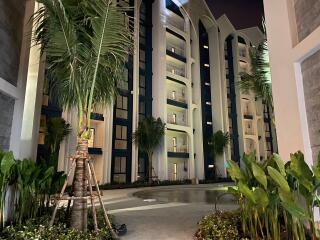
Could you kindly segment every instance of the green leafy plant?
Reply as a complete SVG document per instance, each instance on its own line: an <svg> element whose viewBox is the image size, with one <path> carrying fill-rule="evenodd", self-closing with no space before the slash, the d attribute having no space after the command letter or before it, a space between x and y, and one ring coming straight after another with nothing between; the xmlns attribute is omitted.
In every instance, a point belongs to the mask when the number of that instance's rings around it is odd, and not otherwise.
<svg viewBox="0 0 320 240"><path fill-rule="evenodd" d="M290 239L301 240L306 239L306 231L304 225L307 220L312 239L320 239L318 230L315 228L314 217L314 207L318 205L319 199L317 192L320 181L318 173L320 168L319 160L313 169L310 169L304 160L303 154L299 152L291 155L291 161L285 164L279 155L275 154L265 162L261 164L255 161L254 155L244 155L243 158L246 168L241 170L234 161L229 161L228 171L236 186L228 188L230 192L238 196L240 205L242 228L244 232L249 234L252 239L271 239L278 240L283 239L285 233L285 239Z"/></svg>
<svg viewBox="0 0 320 240"><path fill-rule="evenodd" d="M12 180L12 173L15 162L14 157L12 152L0 152L0 227L4 227L4 218L5 200L8 189L8 186Z"/></svg>
<svg viewBox="0 0 320 240"><path fill-rule="evenodd" d="M12 186L12 197L14 200L14 216L11 216L11 221L21 224L28 219L35 217L45 212L49 209L51 196L59 191L65 179L65 175L61 172L56 172L53 166L48 168L46 165L38 165L33 161L25 159L21 161L14 159L12 152L0 152L0 162L1 166L0 173L0 187L1 191L0 194L1 200L0 204L1 227L3 227L5 223L3 214L6 207L5 202L6 195L8 191L9 186Z"/></svg>
<svg viewBox="0 0 320 240"><path fill-rule="evenodd" d="M242 92L247 93L252 91L258 99L260 99L270 107L273 108L272 84L271 77L271 73L269 61L268 45L266 37L257 47L251 47L249 51L250 63L251 68L249 72L240 72L240 80L238 84ZM264 30L264 34L266 35L265 22L263 19L262 25Z"/></svg>
<svg viewBox="0 0 320 240"><path fill-rule="evenodd" d="M46 239L47 240L55 240L59 239L64 240L80 240L84 239L89 240L110 240L114 239L110 231L102 225L99 232L94 232L93 218L89 213L88 220L88 232L85 233L77 231L74 229L69 228L69 219L67 218L68 214L64 208L60 208L58 212L57 224L53 226L49 227L49 221L51 216L48 211L48 213L40 217L33 218L28 220L22 225L13 225L5 227L0 233L0 239L30 240ZM97 210L97 215L99 219L103 219L103 213L99 207Z"/></svg>
<svg viewBox="0 0 320 240"><path fill-rule="evenodd" d="M240 240L245 239L241 230L241 221L240 223L241 218L239 212L223 212L219 211L204 217L198 224L199 228L195 236L197 240L204 240L208 239L217 240L227 239L232 240Z"/></svg>
<svg viewBox="0 0 320 240"><path fill-rule="evenodd" d="M159 145L161 140L164 135L165 131L165 125L160 118L156 119L152 117L148 117L143 120L143 121L139 123L139 125L137 129L133 135L133 141L138 147L140 151L146 153L148 157L149 165L148 176L149 174L149 183L152 183L152 157L154 149Z"/></svg>
<svg viewBox="0 0 320 240"><path fill-rule="evenodd" d="M224 153L224 150L228 145L230 141L230 136L228 132L224 133L223 131L219 130L213 134L208 143L209 146L214 157L221 155Z"/></svg>
<svg viewBox="0 0 320 240"><path fill-rule="evenodd" d="M87 195L85 176L86 172L84 165L88 157L88 141L90 137L91 113L95 107L110 104L116 95L117 83L123 79L123 72L129 54L133 48L133 35L132 20L126 13L132 9L124 6L112 0L97 0L93 1L81 0L76 1L72 0L36 0L43 5L34 15L35 28L35 43L39 45L46 56L47 68L50 90L50 96L65 110L72 108L76 110L78 114L77 145L76 156L81 156L76 159L73 195L78 198L73 201L72 212L72 227L82 231L86 231L87 221L87 202L80 198Z"/></svg>

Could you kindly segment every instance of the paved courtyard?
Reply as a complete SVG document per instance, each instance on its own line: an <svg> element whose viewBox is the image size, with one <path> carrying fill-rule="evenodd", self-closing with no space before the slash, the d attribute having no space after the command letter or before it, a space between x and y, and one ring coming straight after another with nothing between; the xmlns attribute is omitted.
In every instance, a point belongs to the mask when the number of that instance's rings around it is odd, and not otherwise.
<svg viewBox="0 0 320 240"><path fill-rule="evenodd" d="M210 184L206 185L193 185L173 186L145 188L103 191L103 200L110 213L115 216L118 224L126 223L128 231L126 235L120 238L126 240L169 240L178 239L185 240L192 239L197 227L197 222L205 215L215 210L215 202L218 195L217 192L210 190L223 184ZM217 209L226 210L235 209L236 205L230 198L230 196L225 196L218 200Z"/></svg>

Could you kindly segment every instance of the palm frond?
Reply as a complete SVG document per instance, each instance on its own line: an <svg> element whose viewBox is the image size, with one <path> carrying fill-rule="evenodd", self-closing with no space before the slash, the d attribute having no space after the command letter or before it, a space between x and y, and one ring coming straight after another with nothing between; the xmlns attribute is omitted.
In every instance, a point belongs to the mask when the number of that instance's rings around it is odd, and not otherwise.
<svg viewBox="0 0 320 240"><path fill-rule="evenodd" d="M227 132L224 133L223 131L219 130L213 134L209 140L208 145L210 147L211 153L215 156L217 156L223 154L225 147L229 144L230 140L230 134Z"/></svg>
<svg viewBox="0 0 320 240"><path fill-rule="evenodd" d="M111 103L116 93L117 82L122 81L124 67L129 55L133 48L133 35L132 20L127 13L132 10L131 8L123 7L111 0L97 0L93 1L81 0L36 0L44 5L34 16L36 26L35 35L35 42L40 45L47 58L47 74L49 85L51 98L55 100L64 108L74 107L78 109L80 119L86 113L87 125L90 125L90 113L95 106Z"/></svg>
<svg viewBox="0 0 320 240"><path fill-rule="evenodd" d="M140 151L143 152L148 153L151 151L160 144L160 143L165 131L165 125L160 118L156 119L152 117L148 117L143 120L143 121L139 123L139 125L137 129L133 135L133 142L138 146Z"/></svg>
<svg viewBox="0 0 320 240"><path fill-rule="evenodd" d="M254 92L258 99L262 99L267 105L273 107L273 103L272 88L270 68L269 62L267 42L263 41L259 46L250 50L251 69L249 73L245 72L241 72L240 75L241 80L237 83L243 93L249 93L250 91Z"/></svg>

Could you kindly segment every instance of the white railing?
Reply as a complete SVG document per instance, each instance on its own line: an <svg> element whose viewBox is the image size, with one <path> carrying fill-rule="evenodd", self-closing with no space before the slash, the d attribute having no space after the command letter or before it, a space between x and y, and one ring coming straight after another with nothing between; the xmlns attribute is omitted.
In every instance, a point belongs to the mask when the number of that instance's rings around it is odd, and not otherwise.
<svg viewBox="0 0 320 240"><path fill-rule="evenodd" d="M174 146L168 147L168 152L183 153L188 153L188 147L187 145L184 145L175 147Z"/></svg>
<svg viewBox="0 0 320 240"><path fill-rule="evenodd" d="M170 99L178 102L185 103L186 103L186 97L181 94L177 94L176 92L174 97L172 94L172 92L171 92L167 94L167 99Z"/></svg>

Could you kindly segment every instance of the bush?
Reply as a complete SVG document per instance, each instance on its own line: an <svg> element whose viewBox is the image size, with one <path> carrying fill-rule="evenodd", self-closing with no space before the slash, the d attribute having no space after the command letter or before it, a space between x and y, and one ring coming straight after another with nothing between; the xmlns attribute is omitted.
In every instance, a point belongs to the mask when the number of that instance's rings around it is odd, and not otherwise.
<svg viewBox="0 0 320 240"><path fill-rule="evenodd" d="M223 212L220 211L204 217L198 224L199 225L199 229L195 235L197 240L208 240L206 239L215 240L222 240L226 239L231 240L246 240L242 237L241 226L241 220L239 212Z"/></svg>
<svg viewBox="0 0 320 240"><path fill-rule="evenodd" d="M92 212L89 208L88 221L88 230L86 233L82 233L70 228L69 229L69 225L68 212L64 209L59 210L56 218L56 222L53 226L49 227L49 221L51 217L50 213L41 217L36 218L27 220L25 224L21 225L15 225L9 226L3 229L0 233L0 239L3 240L7 239L24 240L89 240L112 240L113 238L110 231L104 224L103 212L101 208L96 208L97 212L97 218L99 226L100 231L97 233L94 232L94 227L93 223ZM111 221L113 221L113 217L111 217Z"/></svg>
<svg viewBox="0 0 320 240"><path fill-rule="evenodd" d="M161 186L180 185L182 185L191 184L191 180L187 179L185 180L174 180L176 181L171 180L155 181L152 183L151 184L147 182L141 181L137 181L132 183L128 183L110 184L105 184L100 186L100 189L105 190L115 189L134 188L146 187Z"/></svg>
<svg viewBox="0 0 320 240"><path fill-rule="evenodd" d="M0 239L4 239L27 240L81 240L85 239L90 240L104 240L113 239L109 230L104 228L97 233L90 231L83 233L77 231L73 229L67 228L65 224L60 224L49 227L43 225L39 225L31 224L27 223L26 225L13 227L13 226L6 227L1 234Z"/></svg>

